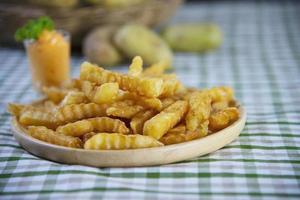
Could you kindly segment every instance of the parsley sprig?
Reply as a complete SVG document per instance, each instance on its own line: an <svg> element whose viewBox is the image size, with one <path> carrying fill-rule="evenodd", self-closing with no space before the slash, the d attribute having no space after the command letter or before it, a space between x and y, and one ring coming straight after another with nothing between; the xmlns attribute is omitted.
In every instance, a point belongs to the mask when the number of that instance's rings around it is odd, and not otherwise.
<svg viewBox="0 0 300 200"><path fill-rule="evenodd" d="M46 16L43 16L39 18L34 20L30 20L22 27L18 29L15 33L15 40L18 41L22 41L26 39L37 39L44 29L45 30L50 30L50 31L54 29L54 23L51 18L50 18Z"/></svg>

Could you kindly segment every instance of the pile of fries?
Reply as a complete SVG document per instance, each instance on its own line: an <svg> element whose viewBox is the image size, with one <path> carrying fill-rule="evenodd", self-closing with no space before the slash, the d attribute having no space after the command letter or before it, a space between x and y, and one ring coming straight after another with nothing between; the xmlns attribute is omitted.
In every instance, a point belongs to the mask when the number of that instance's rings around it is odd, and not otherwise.
<svg viewBox="0 0 300 200"><path fill-rule="evenodd" d="M95 65L85 62L81 65L80 78L74 79L64 87L60 88L48 87L43 89L46 99L37 103L29 105L17 104L9 104L8 109L30 136L49 143L69 147L99 150L148 148L185 142L206 136L227 127L239 118L239 111L234 99L233 90L228 87L218 87L200 90L192 88L185 88L177 78L175 74L165 74L166 64L158 63L143 70L143 62L140 56L136 56L129 67L128 74L123 74L106 70Z"/></svg>

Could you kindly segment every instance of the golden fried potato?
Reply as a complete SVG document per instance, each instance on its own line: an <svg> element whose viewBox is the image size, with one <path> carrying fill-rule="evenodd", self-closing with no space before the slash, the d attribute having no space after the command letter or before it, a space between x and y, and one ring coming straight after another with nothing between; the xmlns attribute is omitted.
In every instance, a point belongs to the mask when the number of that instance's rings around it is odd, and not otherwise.
<svg viewBox="0 0 300 200"><path fill-rule="evenodd" d="M202 123L208 119L211 111L211 98L209 94L205 92L193 92L189 97L189 109L185 119L187 128L190 131L195 131L200 125Z"/></svg>
<svg viewBox="0 0 300 200"><path fill-rule="evenodd" d="M227 101L228 102L233 100L234 94L233 89L229 87L221 86L223 87L214 87L210 89L204 90L204 92L208 92L212 99L212 103L213 102Z"/></svg>
<svg viewBox="0 0 300 200"><path fill-rule="evenodd" d="M21 104L19 104L9 103L7 109L9 113L18 118L22 113L24 110L26 106Z"/></svg>
<svg viewBox="0 0 300 200"><path fill-rule="evenodd" d="M144 109L143 107L139 105L135 105L133 101L127 100L123 100L125 101L120 101L113 104L108 108L107 108L106 113L109 117L110 116L125 118L130 119L136 114Z"/></svg>
<svg viewBox="0 0 300 200"><path fill-rule="evenodd" d="M82 146L82 141L78 138L59 134L52 130L42 126L29 126L28 129L28 134L32 136L32 137L42 141L57 145L75 148L81 148Z"/></svg>
<svg viewBox="0 0 300 200"><path fill-rule="evenodd" d="M162 103L160 99L156 98L152 98L140 96L134 93L129 92L125 92L118 100L131 100L135 102L137 104L142 106L146 108L158 110L158 111L162 109Z"/></svg>
<svg viewBox="0 0 300 200"><path fill-rule="evenodd" d="M238 108L234 107L229 107L225 109L212 114L209 118L209 130L213 131L214 132L222 129L225 128L234 122L239 118L239 113L240 115Z"/></svg>
<svg viewBox="0 0 300 200"><path fill-rule="evenodd" d="M161 93L163 89L163 80L158 78L134 77L129 75L121 74L118 73L105 70L102 68L95 65L93 65L87 62L84 62L81 66L80 79L83 80L89 81L97 84L97 85L101 85L101 84L110 82L114 82L118 83L120 88L123 90L133 92L138 94L141 95L149 97L158 97Z"/></svg>
<svg viewBox="0 0 300 200"><path fill-rule="evenodd" d="M157 112L153 110L148 110L146 111L142 110L133 117L130 123L130 126L134 134L143 134L143 131L144 123L151 118L157 114Z"/></svg>
<svg viewBox="0 0 300 200"><path fill-rule="evenodd" d="M198 129L194 131L188 131L184 125L179 125L176 127L168 131L159 141L166 145L175 144L189 141L202 137L206 136L208 133L208 119L206 122L202 123Z"/></svg>
<svg viewBox="0 0 300 200"><path fill-rule="evenodd" d="M55 114L55 116L56 120L60 122L60 124L64 124L78 120L85 119L83 118L100 117L105 116L106 114L107 105L102 104L102 105L97 104L93 103L88 103L84 104L73 104L60 107Z"/></svg>
<svg viewBox="0 0 300 200"><path fill-rule="evenodd" d="M126 126L124 122L118 119L115 119L107 117L99 117L95 118L91 118L87 120L92 123L94 133L95 132L99 132L116 133L127 134L129 133L129 129Z"/></svg>
<svg viewBox="0 0 300 200"><path fill-rule="evenodd" d="M142 74L143 68L143 61L141 57L139 56L135 56L132 61L131 66L130 64L128 74L132 76L138 77Z"/></svg>
<svg viewBox="0 0 300 200"><path fill-rule="evenodd" d="M182 119L187 111L188 107L188 103L185 101L177 101L168 107L158 114L153 117L149 120L145 122L143 130L143 134L149 136L150 136L156 139L159 139L172 128Z"/></svg>
<svg viewBox="0 0 300 200"><path fill-rule="evenodd" d="M88 81L84 81L82 84L82 90L84 93L90 100L91 101L98 104L103 104L110 103L114 102L117 98L119 93L119 88L118 83L105 83L100 86L96 86L90 82Z"/></svg>
<svg viewBox="0 0 300 200"><path fill-rule="evenodd" d="M139 134L133 135L125 135L117 133L98 133L87 140L84 145L84 149L99 150L106 150L115 149L113 150L122 149L132 149L143 148L156 147L163 146L163 144L151 137L140 135Z"/></svg>
<svg viewBox="0 0 300 200"><path fill-rule="evenodd" d="M81 120L79 121L78 121L66 124L67 125L59 126L56 130L57 132L61 134L66 135L77 137L79 137L85 134L93 131L94 129L93 125L92 124L89 120Z"/></svg>
<svg viewBox="0 0 300 200"><path fill-rule="evenodd" d="M46 97L55 103L58 103L64 99L64 98L70 90L71 89L66 89L55 87L43 87L42 90L43 94L47 96Z"/></svg>
<svg viewBox="0 0 300 200"><path fill-rule="evenodd" d="M29 126L44 126L52 129L57 127L58 126L58 122L54 116L53 113L44 111L45 110L40 110L34 109L36 110L29 110L31 109L24 111L20 116L19 121L22 125Z"/></svg>
<svg viewBox="0 0 300 200"><path fill-rule="evenodd" d="M216 112L222 110L227 109L225 108L229 107L229 102L224 100L223 101L219 101L215 102L212 103L212 111Z"/></svg>
<svg viewBox="0 0 300 200"><path fill-rule="evenodd" d="M61 102L60 105L63 106L73 104L87 103L88 101L88 100L84 93L82 92L75 91L71 91L67 93L67 94Z"/></svg>
<svg viewBox="0 0 300 200"><path fill-rule="evenodd" d="M113 119L108 117L98 117L96 118L91 118L78 121L61 126L60 126L55 130L59 133L66 135L72 136L79 137L87 133L94 132L109 132L113 133L116 132L124 134L128 134L130 130L126 127L125 123L117 119Z"/></svg>

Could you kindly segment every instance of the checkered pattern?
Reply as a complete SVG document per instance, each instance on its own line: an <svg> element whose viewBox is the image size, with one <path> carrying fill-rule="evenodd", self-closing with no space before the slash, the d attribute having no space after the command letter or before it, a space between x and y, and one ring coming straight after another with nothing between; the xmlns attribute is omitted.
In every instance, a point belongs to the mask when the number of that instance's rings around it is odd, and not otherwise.
<svg viewBox="0 0 300 200"><path fill-rule="evenodd" d="M300 195L300 15L300 3L286 1L250 2L245 1L233 2L226 1L186 5L180 10L173 22L184 21L212 21L220 24L224 33L224 45L217 51L203 55L193 54L175 54L175 69L182 81L189 86L208 87L218 85L229 85L234 87L238 98L246 107L248 114L248 120L245 128L237 140L215 153L174 164L154 167L126 168L98 168L59 164L36 157L23 150L14 139L10 131L9 115L6 111L6 102L29 102L37 97L31 86L27 60L24 51L5 49L0 49L0 199L109 199L215 199L299 199ZM73 72L76 76L83 58L73 57ZM125 70L120 67L116 70Z"/></svg>

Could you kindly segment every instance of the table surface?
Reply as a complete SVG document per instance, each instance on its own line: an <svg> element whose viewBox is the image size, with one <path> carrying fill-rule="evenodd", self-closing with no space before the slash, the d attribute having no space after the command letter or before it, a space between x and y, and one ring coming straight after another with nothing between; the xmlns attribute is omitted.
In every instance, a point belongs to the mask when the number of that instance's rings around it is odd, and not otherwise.
<svg viewBox="0 0 300 200"><path fill-rule="evenodd" d="M177 14L171 23L191 21L212 21L218 23L224 32L224 45L217 51L203 55L193 54L176 54L174 67L181 80L189 86L208 87L219 85L228 85L234 87L237 97L246 107L248 114L247 124L238 139L224 148L214 153L175 164L153 167L127 168L97 168L82 166L60 164L38 158L28 153L17 144L10 131L10 117L6 110L6 102L29 102L36 97L31 85L26 56L24 51L0 48L0 55L0 182L0 199L33 199L37 198L72 199L194 199L204 198L225 199L298 199L300 195L300 22L300 4L285 1L251 2L243 1L236 3L226 1L185 5ZM78 75L80 62L84 61L82 57L73 57L73 75ZM117 70L126 70L118 66Z"/></svg>

